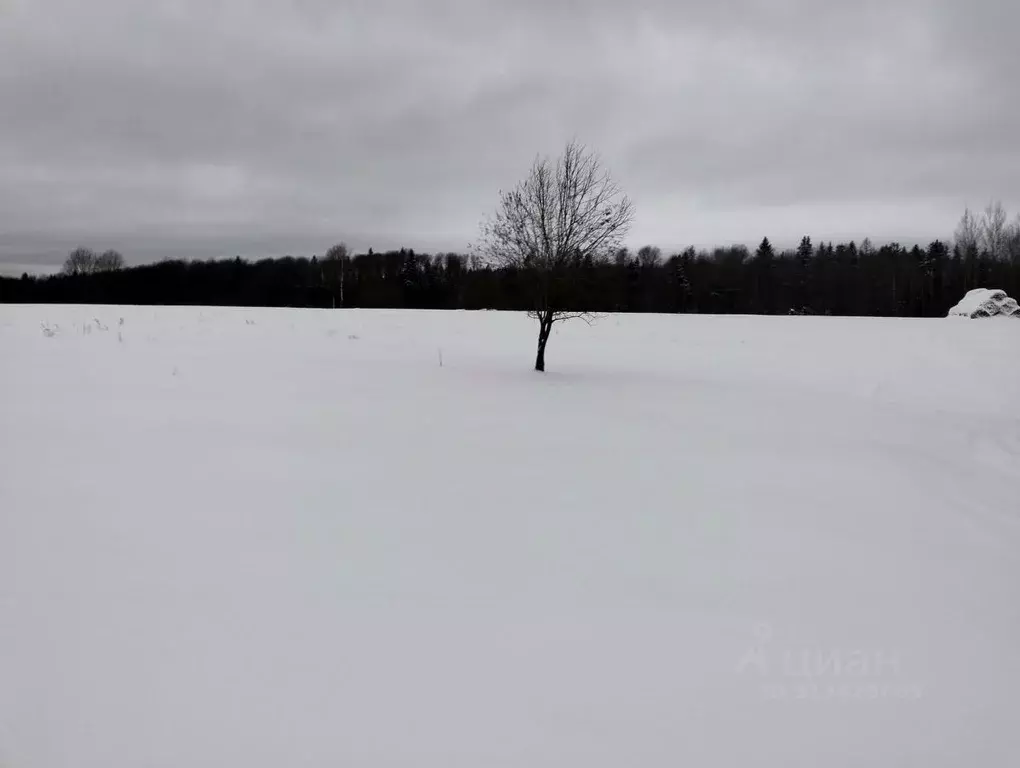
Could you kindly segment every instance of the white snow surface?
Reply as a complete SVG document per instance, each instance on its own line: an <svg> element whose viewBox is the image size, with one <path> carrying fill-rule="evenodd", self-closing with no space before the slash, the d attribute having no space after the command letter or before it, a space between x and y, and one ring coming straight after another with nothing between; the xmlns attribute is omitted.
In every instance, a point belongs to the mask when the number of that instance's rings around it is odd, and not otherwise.
<svg viewBox="0 0 1020 768"><path fill-rule="evenodd" d="M325 311L211 308L0 306L0 764L7 768L549 767L692 766L1012 766L1020 753L1020 324L806 317L616 316L558 327L548 347L549 374L530 371L537 327L523 315L489 312Z"/></svg>
<svg viewBox="0 0 1020 768"><path fill-rule="evenodd" d="M949 311L949 316L962 316L970 318L979 318L1000 316L1011 317L1020 317L1020 305L1012 298L1008 297L1004 291L996 289L977 288L969 291L962 300Z"/></svg>

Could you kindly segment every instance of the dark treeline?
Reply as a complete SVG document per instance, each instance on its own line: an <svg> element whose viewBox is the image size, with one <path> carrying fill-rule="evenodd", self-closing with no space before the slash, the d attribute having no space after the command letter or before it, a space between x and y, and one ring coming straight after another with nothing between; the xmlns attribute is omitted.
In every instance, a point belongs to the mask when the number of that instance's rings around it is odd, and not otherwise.
<svg viewBox="0 0 1020 768"><path fill-rule="evenodd" d="M608 263L577 262L569 281L577 289L573 307L596 312L807 314L895 316L942 316L971 288L991 286L1020 297L1020 257L994 253L974 243L953 246L937 241L924 248L887 244L876 248L869 243L814 244L806 236L796 250L775 251L766 239L754 252L742 245L700 252L692 248L666 256L652 246L633 253L623 249ZM75 268L51 277L0 278L0 302L41 303L173 304L242 306L529 310L523 277L512 269L493 269L478 258L454 254L424 255L407 249L350 256L343 245L332 248L325 257L202 261L169 260L143 266L87 269Z"/></svg>

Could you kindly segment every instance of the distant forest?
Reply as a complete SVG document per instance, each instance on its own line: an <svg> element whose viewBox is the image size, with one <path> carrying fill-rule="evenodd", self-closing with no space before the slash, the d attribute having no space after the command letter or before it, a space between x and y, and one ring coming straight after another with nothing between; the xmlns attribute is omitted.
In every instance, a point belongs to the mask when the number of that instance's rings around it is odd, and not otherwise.
<svg viewBox="0 0 1020 768"><path fill-rule="evenodd" d="M815 244L806 236L795 250L776 251L766 238L754 251L740 245L701 252L692 248L666 255L654 247L619 251L608 261L580 260L570 268L571 309L598 312L714 313L897 316L943 316L968 290L978 287L999 288L1020 297L1020 241L1007 226L1003 239L985 237L982 219L967 213L953 245L937 241L924 248L886 244L876 248L869 241ZM513 269L488 267L479 257L450 253L426 255L408 249L350 254L343 244L332 247L323 257L200 261L169 260L126 268L120 254L110 252L100 255L80 248L69 257L62 274L46 277L0 278L0 303L79 303L237 306L529 310L525 276Z"/></svg>

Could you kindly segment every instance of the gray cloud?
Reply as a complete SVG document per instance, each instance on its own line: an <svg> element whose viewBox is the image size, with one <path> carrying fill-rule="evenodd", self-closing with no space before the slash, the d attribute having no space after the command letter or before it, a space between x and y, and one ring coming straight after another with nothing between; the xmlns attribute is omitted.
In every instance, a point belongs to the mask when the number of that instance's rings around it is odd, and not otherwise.
<svg viewBox="0 0 1020 768"><path fill-rule="evenodd" d="M0 259L58 261L73 242L119 247L136 259L178 254L190 256L321 252L339 238L361 247L464 248L500 189L518 180L536 153L554 153L573 135L597 147L638 206L633 241L665 245L799 236L924 238L949 235L963 207L998 198L1015 210L1020 202L1020 107L1014 95L1020 52L1011 39L1020 11L1010 0L735 0L723 1L493 0L149 0L0 0Z"/></svg>

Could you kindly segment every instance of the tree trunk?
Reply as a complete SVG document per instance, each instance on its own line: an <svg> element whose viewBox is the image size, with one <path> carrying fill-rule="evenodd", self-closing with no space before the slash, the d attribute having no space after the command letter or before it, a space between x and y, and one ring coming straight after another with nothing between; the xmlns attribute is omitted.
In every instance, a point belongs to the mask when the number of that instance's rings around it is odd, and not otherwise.
<svg viewBox="0 0 1020 768"><path fill-rule="evenodd" d="M536 360L535 367L536 372L545 372L545 350L552 326L552 319L547 320L543 317L540 321L540 327Z"/></svg>

